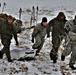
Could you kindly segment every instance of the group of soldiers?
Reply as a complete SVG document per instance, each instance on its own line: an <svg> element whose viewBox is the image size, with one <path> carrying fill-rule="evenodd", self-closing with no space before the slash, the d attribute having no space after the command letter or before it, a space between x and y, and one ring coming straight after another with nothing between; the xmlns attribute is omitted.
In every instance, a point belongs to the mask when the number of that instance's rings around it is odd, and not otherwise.
<svg viewBox="0 0 76 75"><path fill-rule="evenodd" d="M58 58L58 50L60 46L63 39L65 38L65 48L62 53L61 58L62 62L63 61L65 60L65 56L69 55L70 54L71 54L71 58L69 63L69 67L71 67L71 69L76 69L76 67L74 67L74 66L76 59L76 50L75 52L76 48L76 15L75 18L72 20L68 21L66 18L65 14L63 12L59 12L57 16L56 18L55 16L55 18L51 20L47 23L47 18L45 17L42 18L42 22L36 25L36 26L33 31L32 36L32 43L34 43L32 47L34 49L36 49L36 55L39 55L39 53L43 46L45 40L44 39L46 34L47 34L47 38L50 37L50 32L52 32L52 42L53 46L52 47L52 51L51 49L49 56L50 54L50 59L53 60L53 63L56 63Z"/></svg>
<svg viewBox="0 0 76 75"><path fill-rule="evenodd" d="M55 18L51 20L47 23L47 18L45 17L43 17L41 23L38 23L35 27L32 33L32 43L34 43L32 47L34 49L36 49L36 56L38 56L40 51L42 48L45 41L45 37L47 33L47 38L51 37L50 36L50 32L52 32L52 43L53 45L51 50L49 54L50 55L50 59L53 60L53 63L56 63L58 58L58 50L60 46L63 39L65 38L65 48L62 53L61 58L62 61L64 61L66 56L70 54L71 52L71 58L69 64L69 65L72 69L76 69L76 67L74 67L74 66L76 59L76 50L75 52L76 46L76 15L75 18L72 20L66 20L66 17L64 13L63 12L59 12L57 16L56 18L55 16ZM18 24L13 21L15 21L15 17L14 19L11 15L1 14L0 17L0 31L1 43L2 43L4 47L3 48L0 52L0 59L4 58L3 57L4 52L5 53L7 57L7 60L10 62L12 62L10 52L10 46L12 37L14 36L15 42L16 40L16 45L20 44L18 42L17 35L18 31L15 31L18 29L15 29L14 24ZM22 23L21 21L18 22Z"/></svg>

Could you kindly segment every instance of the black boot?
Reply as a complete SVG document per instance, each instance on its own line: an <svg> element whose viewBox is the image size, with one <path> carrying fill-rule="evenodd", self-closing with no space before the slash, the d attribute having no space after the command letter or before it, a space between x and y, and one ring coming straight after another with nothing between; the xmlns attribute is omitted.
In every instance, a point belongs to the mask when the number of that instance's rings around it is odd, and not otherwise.
<svg viewBox="0 0 76 75"><path fill-rule="evenodd" d="M64 61L65 60L65 56L62 54L61 56L61 60Z"/></svg>
<svg viewBox="0 0 76 75"><path fill-rule="evenodd" d="M53 60L53 63L56 63L57 61L58 56L52 53L50 53L50 59Z"/></svg>
<svg viewBox="0 0 76 75"><path fill-rule="evenodd" d="M58 55L56 54L57 55L53 55L53 63L57 63L57 61Z"/></svg>
<svg viewBox="0 0 76 75"><path fill-rule="evenodd" d="M37 50L35 56L38 56L40 51L41 50Z"/></svg>
<svg viewBox="0 0 76 75"><path fill-rule="evenodd" d="M12 58L8 58L8 62L12 62L14 61L10 59Z"/></svg>
<svg viewBox="0 0 76 75"><path fill-rule="evenodd" d="M3 57L3 54L0 50L0 59L4 58Z"/></svg>
<svg viewBox="0 0 76 75"><path fill-rule="evenodd" d="M53 60L53 54L54 53L50 52L50 59Z"/></svg>
<svg viewBox="0 0 76 75"><path fill-rule="evenodd" d="M52 49L50 53L50 59L53 60L53 63L56 63L57 61L58 56L56 51Z"/></svg>
<svg viewBox="0 0 76 75"><path fill-rule="evenodd" d="M57 59L53 59L53 63L57 63Z"/></svg>
<svg viewBox="0 0 76 75"><path fill-rule="evenodd" d="M69 65L69 66L72 70L76 70L76 67L72 66L74 65Z"/></svg>
<svg viewBox="0 0 76 75"><path fill-rule="evenodd" d="M38 56L40 54L36 52L35 56Z"/></svg>
<svg viewBox="0 0 76 75"><path fill-rule="evenodd" d="M50 59L53 60L54 56L53 48L50 53Z"/></svg>

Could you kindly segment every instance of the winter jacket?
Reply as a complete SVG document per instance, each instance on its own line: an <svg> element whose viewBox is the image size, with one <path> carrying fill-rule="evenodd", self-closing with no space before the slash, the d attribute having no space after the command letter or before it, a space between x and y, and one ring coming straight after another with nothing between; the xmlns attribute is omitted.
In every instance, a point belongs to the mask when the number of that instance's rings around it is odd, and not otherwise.
<svg viewBox="0 0 76 75"><path fill-rule="evenodd" d="M46 34L46 27L43 26L42 23L39 23L34 29L32 34L32 38L36 37L37 36L41 37L39 38L44 38Z"/></svg>
<svg viewBox="0 0 76 75"><path fill-rule="evenodd" d="M76 26L74 22L74 20L70 20L68 21L67 21L64 28L68 31L68 34L67 34L69 38L67 39L69 39L73 42L74 41L76 41Z"/></svg>
<svg viewBox="0 0 76 75"><path fill-rule="evenodd" d="M76 60L76 24L73 22L76 20L70 20L65 23L65 28L68 32L69 33L65 33L67 34L67 38L64 40L68 40L64 42L67 43L65 47L65 49L64 49L62 54L65 56L69 56L67 55L71 54L71 56L70 60L69 65L74 65ZM68 31L68 30L69 30L70 31Z"/></svg>
<svg viewBox="0 0 76 75"><path fill-rule="evenodd" d="M48 23L47 30L47 34L50 35L50 32L52 26L52 36L55 35L64 35L64 24L65 24L64 20L61 20L61 19L57 17L53 19Z"/></svg>
<svg viewBox="0 0 76 75"><path fill-rule="evenodd" d="M0 21L0 31L1 39L6 39L11 40L12 39L12 35L13 35L16 42L18 42L17 38L17 34L13 27L13 24L8 24L8 22L6 21L1 21L1 20L0 18L1 23Z"/></svg>

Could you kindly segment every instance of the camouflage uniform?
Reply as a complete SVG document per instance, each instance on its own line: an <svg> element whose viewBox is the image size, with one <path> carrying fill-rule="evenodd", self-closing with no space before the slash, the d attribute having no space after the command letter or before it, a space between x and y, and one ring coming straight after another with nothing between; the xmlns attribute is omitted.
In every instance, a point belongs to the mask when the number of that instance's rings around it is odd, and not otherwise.
<svg viewBox="0 0 76 75"><path fill-rule="evenodd" d="M39 23L34 29L32 34L32 38L35 38L35 42L32 48L35 49L37 49L38 53L39 53L43 45L45 40L44 40L46 33L46 27L43 26L42 23Z"/></svg>
<svg viewBox="0 0 76 75"><path fill-rule="evenodd" d="M22 21L20 20L14 20L13 24L14 28L18 34L19 33L21 32Z"/></svg>
<svg viewBox="0 0 76 75"><path fill-rule="evenodd" d="M66 20L65 19L61 19L61 16L65 16L64 17L66 16L62 13L64 12L60 12L58 16L50 21L48 24L47 28L47 32L48 36L47 37L51 36L50 35L50 31L52 28L52 40L53 48L50 53L50 55L51 59L56 60L57 60L57 55L58 49L62 40L65 33L64 32L64 25Z"/></svg>
<svg viewBox="0 0 76 75"><path fill-rule="evenodd" d="M3 21L0 17L0 29L1 41L4 47L3 48L1 52L2 52L2 57L5 52L8 59L11 59L10 52L10 45L12 37L13 34L17 45L18 43L17 36L16 32L13 27L13 24L8 24L8 22L4 20Z"/></svg>
<svg viewBox="0 0 76 75"><path fill-rule="evenodd" d="M62 54L64 55L62 56L66 56L70 54L71 52L71 58L69 64L70 65L71 65L75 64L76 58L76 25L74 21L76 20L69 20L71 21L67 21L65 25L65 29L69 30L68 34L67 32L68 38L66 38L66 40L69 39L68 43L65 48L65 49Z"/></svg>

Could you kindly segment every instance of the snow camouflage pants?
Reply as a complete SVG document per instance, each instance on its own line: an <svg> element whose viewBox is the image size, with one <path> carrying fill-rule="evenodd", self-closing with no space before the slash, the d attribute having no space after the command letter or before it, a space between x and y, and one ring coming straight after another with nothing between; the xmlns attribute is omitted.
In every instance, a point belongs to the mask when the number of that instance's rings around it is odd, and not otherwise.
<svg viewBox="0 0 76 75"><path fill-rule="evenodd" d="M69 42L66 48L65 47L65 51L64 49L62 54L65 56L69 55L71 52L71 56L70 60L69 65L71 65L75 64L76 58L76 41L72 42Z"/></svg>
<svg viewBox="0 0 76 75"><path fill-rule="evenodd" d="M39 52L42 48L45 40L43 39L45 38L40 38L40 36L36 36L35 38L35 42L32 48L35 49L37 49Z"/></svg>

